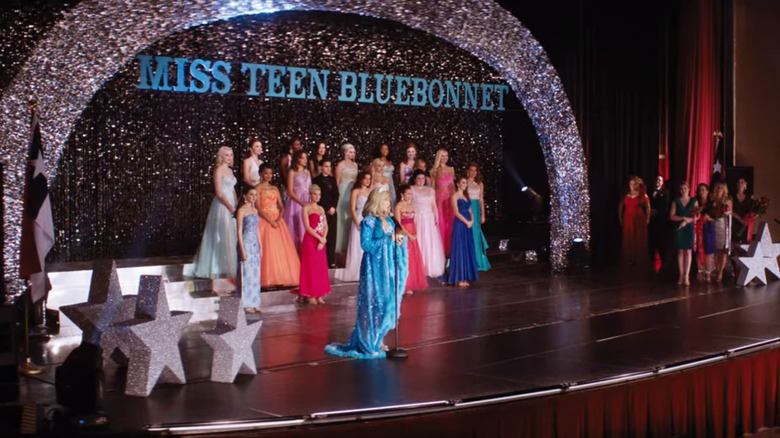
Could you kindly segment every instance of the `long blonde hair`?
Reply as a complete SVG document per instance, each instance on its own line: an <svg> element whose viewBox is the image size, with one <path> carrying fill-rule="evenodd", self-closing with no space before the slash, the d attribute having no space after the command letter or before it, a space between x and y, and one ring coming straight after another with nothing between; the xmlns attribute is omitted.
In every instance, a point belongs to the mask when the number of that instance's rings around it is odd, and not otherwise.
<svg viewBox="0 0 780 438"><path fill-rule="evenodd" d="M438 149L435 155L434 162L432 167L430 170L431 176L438 175L438 174L440 170L439 168L441 164L441 156L443 153L447 153L449 157L449 152L445 149L441 148L442 149Z"/></svg>
<svg viewBox="0 0 780 438"><path fill-rule="evenodd" d="M382 218L389 216L390 212L390 192L385 188L381 187L372 190L369 195L363 210L362 214L364 217L371 215ZM382 211L381 204L384 200L388 200L388 208Z"/></svg>
<svg viewBox="0 0 780 438"><path fill-rule="evenodd" d="M730 198L729 193L728 186L725 181L720 181L715 184L715 185L712 192L713 194L713 201L723 203L727 202ZM715 198L714 194L718 192L714 189L718 187L718 186L722 187L722 195L719 199L715 199Z"/></svg>
<svg viewBox="0 0 780 438"><path fill-rule="evenodd" d="M233 151L231 147L223 146L218 149L218 151L216 155L216 166L218 166L224 163L225 162L222 157L223 152L230 152L232 155Z"/></svg>

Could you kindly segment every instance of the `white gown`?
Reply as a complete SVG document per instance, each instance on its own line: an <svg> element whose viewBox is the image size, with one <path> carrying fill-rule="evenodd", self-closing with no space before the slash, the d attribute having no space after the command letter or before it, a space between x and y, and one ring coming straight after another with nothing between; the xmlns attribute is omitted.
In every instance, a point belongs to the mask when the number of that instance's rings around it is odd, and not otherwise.
<svg viewBox="0 0 780 438"><path fill-rule="evenodd" d="M413 186L412 191L413 195L412 202L416 212L415 220L417 229L417 236L423 260L425 266L429 277L439 277L444 273L446 262L442 240L439 230L435 223L435 216L431 206L435 199L435 191L429 187L421 187Z"/></svg>
<svg viewBox="0 0 780 438"><path fill-rule="evenodd" d="M346 262L345 268L337 273L336 278L341 281L347 281L351 282L358 281L360 272L360 267L363 254L363 250L361 244L360 232L353 220L349 235L349 241L347 249ZM362 221L363 217L362 212L367 200L367 196L359 195L356 200L356 210L358 218Z"/></svg>

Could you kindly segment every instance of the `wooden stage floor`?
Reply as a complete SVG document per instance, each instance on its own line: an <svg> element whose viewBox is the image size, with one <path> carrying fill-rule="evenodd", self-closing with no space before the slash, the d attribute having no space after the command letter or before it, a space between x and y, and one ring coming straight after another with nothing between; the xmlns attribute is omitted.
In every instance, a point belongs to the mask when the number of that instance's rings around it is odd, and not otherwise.
<svg viewBox="0 0 780 438"><path fill-rule="evenodd" d="M380 411L399 405L467 401L556 387L654 370L780 337L780 282L740 289L732 284L695 283L685 288L658 278L614 271L596 271L581 275L553 276L509 260L498 262L468 290L442 286L432 281L429 289L404 298L400 323L400 344L409 351L409 360L349 360L327 356L322 349L329 342L347 340L355 321L356 284L336 285L325 306L294 305L290 294L283 291L264 293L263 325L254 346L259 375L239 377L233 385L208 382L212 352L197 334L214 326L208 315L190 325L179 345L189 384L158 386L148 398L127 397L123 393L123 372L107 370L104 407L112 422L111 429L120 432L140 431L149 426L202 423L242 420L317 419L335 411L376 408ZM72 331L65 330L36 351L48 368L42 377L22 379L21 400L43 404L55 402L54 370L80 340ZM172 310L184 310L171 301Z"/></svg>

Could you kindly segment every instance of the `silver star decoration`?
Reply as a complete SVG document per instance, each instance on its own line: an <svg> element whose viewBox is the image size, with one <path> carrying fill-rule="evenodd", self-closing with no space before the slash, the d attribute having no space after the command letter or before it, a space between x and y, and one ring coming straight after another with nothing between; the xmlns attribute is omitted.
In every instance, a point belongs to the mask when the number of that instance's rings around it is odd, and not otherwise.
<svg viewBox="0 0 780 438"><path fill-rule="evenodd" d="M101 346L102 337L111 324L132 318L134 313L136 302L136 296L123 297L117 271L115 260L101 260L94 263L88 298L87 302L64 306L60 307L61 312L74 322L82 331L82 341Z"/></svg>
<svg viewBox="0 0 780 438"><path fill-rule="evenodd" d="M722 169L722 166L719 160L720 159L717 159L713 166L713 173L720 173Z"/></svg>
<svg viewBox="0 0 780 438"><path fill-rule="evenodd" d="M115 324L106 334L111 345L115 345L128 360L127 380L125 394L133 396L149 396L156 383L186 383L178 342L187 324L192 316L192 312L169 311L166 293L162 277L143 275L140 279L135 315L133 319Z"/></svg>
<svg viewBox="0 0 780 438"><path fill-rule="evenodd" d="M251 324L247 324L239 297L225 297L220 300L220 305L216 328L201 335L214 351L211 372L211 381L229 383L234 381L238 373L252 375L257 374L256 364L252 346L262 324L262 320Z"/></svg>
<svg viewBox="0 0 780 438"><path fill-rule="evenodd" d="M752 241L749 245L747 251L747 256L743 257L737 256L733 258L741 267L737 281L737 285L744 286L754 279L758 279L763 284L767 284L766 274L765 271L769 270L776 278L780 279L780 267L778 267L777 257L780 255L780 243L773 243L770 234L768 224L761 223L758 234L758 238Z"/></svg>

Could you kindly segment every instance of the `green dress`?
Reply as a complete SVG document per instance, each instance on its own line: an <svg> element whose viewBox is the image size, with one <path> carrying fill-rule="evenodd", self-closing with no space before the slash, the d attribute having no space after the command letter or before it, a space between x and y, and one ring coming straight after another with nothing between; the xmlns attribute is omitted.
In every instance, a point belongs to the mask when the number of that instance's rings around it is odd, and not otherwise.
<svg viewBox="0 0 780 438"><path fill-rule="evenodd" d="M676 250L688 250L693 249L694 243L694 223L689 223L681 229L676 229L674 237L674 246ZM693 208L696 202L695 198L691 197L687 205L683 206L681 198L677 198L674 200L676 208L676 215L682 217L688 217L692 216Z"/></svg>

